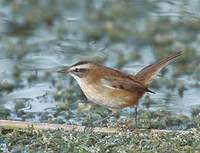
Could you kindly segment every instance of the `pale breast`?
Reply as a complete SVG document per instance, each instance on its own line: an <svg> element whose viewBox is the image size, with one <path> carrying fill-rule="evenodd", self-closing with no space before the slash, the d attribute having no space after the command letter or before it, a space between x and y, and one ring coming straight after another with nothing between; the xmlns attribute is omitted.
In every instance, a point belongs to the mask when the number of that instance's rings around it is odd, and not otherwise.
<svg viewBox="0 0 200 153"><path fill-rule="evenodd" d="M83 81L83 80L80 82L78 82L80 87L89 101L96 103L96 104L105 106L111 108L119 109L125 107L131 106L136 104L138 100L139 99L138 94L131 93L129 92L116 89L108 88L110 87L101 86L101 84L96 83L95 85L93 84L87 83L87 81Z"/></svg>

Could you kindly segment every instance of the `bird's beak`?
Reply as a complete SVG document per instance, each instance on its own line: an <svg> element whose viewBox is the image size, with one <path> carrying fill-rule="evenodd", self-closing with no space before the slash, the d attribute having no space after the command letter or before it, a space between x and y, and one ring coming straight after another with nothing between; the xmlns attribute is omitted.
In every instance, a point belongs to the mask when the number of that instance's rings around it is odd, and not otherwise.
<svg viewBox="0 0 200 153"><path fill-rule="evenodd" d="M60 68L62 69L55 71L58 73L65 73L65 74L69 73L69 67L63 67L65 68Z"/></svg>

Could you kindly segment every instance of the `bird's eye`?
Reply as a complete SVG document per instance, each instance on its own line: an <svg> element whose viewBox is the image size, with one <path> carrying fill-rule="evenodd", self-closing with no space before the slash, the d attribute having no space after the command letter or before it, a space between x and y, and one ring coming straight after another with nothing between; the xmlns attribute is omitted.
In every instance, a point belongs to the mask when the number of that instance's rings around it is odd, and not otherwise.
<svg viewBox="0 0 200 153"><path fill-rule="evenodd" d="M79 72L79 69L77 68L73 71L75 72Z"/></svg>

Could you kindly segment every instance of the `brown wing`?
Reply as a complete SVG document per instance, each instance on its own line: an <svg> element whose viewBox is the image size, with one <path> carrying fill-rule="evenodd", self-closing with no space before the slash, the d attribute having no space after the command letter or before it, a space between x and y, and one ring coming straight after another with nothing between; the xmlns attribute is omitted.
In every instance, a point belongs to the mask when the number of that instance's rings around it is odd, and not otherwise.
<svg viewBox="0 0 200 153"><path fill-rule="evenodd" d="M159 61L144 68L136 74L133 78L134 78L139 81L145 86L148 87L151 82L152 82L155 77L160 71L161 70L166 66L172 62L179 56L182 54L182 51L178 51L178 52L173 53L167 57L164 58Z"/></svg>
<svg viewBox="0 0 200 153"><path fill-rule="evenodd" d="M132 92L145 92L143 91L149 92L153 92L151 91L138 82L136 82L130 78L129 77L125 78L121 77L112 76L112 78L110 77L105 77L101 79L101 84L102 82L103 86L110 88L116 89L125 90Z"/></svg>

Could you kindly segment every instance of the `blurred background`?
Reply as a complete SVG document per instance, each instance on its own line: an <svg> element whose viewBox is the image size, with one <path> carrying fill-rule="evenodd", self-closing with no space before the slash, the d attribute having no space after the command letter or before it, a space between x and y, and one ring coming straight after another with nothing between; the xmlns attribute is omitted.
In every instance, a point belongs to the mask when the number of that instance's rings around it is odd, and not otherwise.
<svg viewBox="0 0 200 153"><path fill-rule="evenodd" d="M68 66L82 60L90 60L133 74L145 66L175 51L181 50L185 53L175 62L162 71L152 85L151 88L157 94L146 94L140 101L139 109L140 127L145 128L150 128L187 129L193 127L200 127L199 123L200 119L200 59L200 0L184 0L180 1L166 0L60 0L45 0L41 1L37 0L29 0L25 1L21 0L2 0L0 4L0 119L6 119L36 122L61 123L80 125L93 125L95 121L100 120L110 114L109 110L103 107L87 103L83 94L74 80L68 76L55 73L55 71L64 66ZM107 126L130 123L133 119L134 109L130 108L121 110L119 118L112 118L103 124Z"/></svg>

